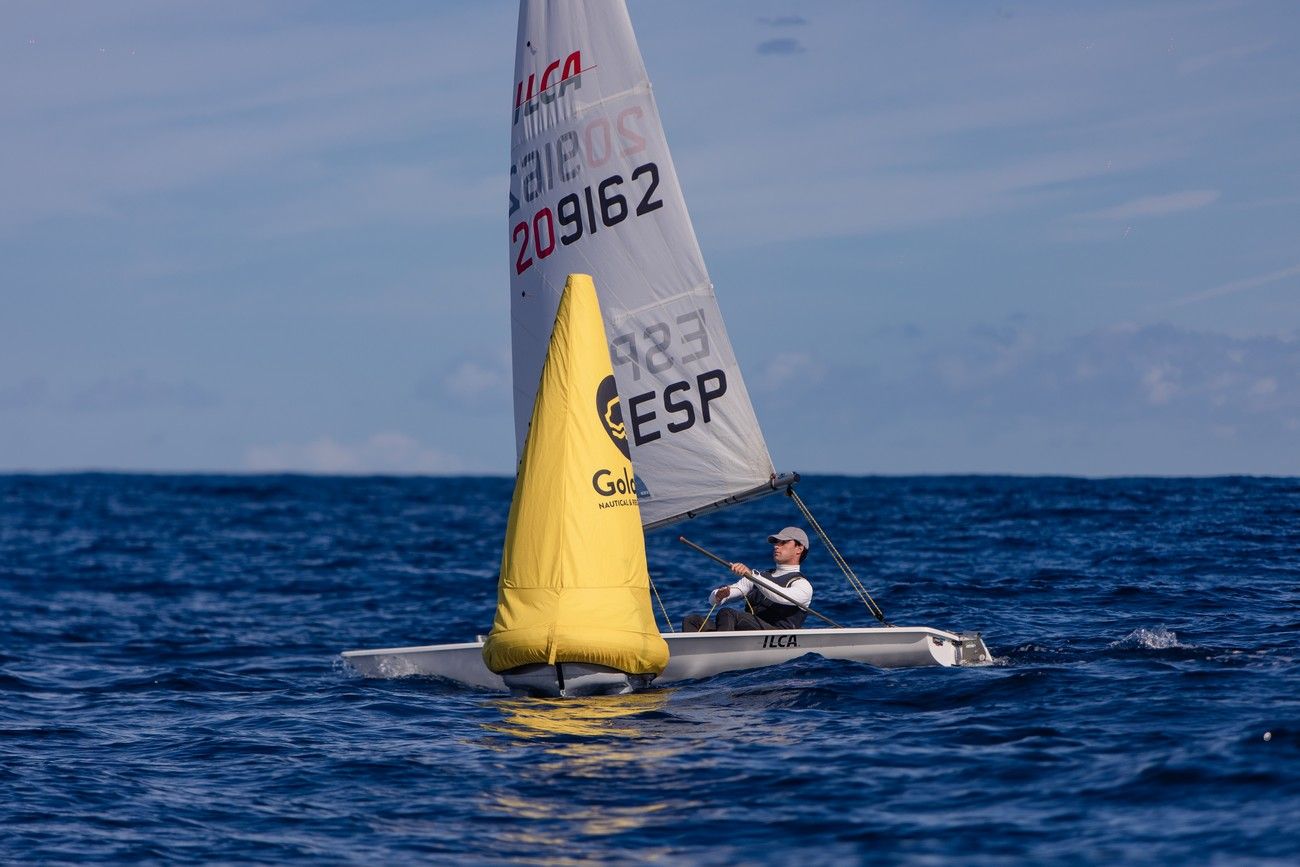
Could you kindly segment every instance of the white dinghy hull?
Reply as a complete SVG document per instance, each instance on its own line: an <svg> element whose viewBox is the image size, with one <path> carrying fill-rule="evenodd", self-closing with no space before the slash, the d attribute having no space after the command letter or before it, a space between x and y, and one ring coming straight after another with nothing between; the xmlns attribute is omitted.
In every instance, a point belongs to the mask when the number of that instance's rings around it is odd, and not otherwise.
<svg viewBox="0 0 1300 867"><path fill-rule="evenodd" d="M684 633L663 635L670 648L670 661L665 671L652 682L656 686L684 680L704 678L727 672L777 665L810 653L827 658L855 661L883 668L972 665L991 662L991 657L978 633L958 634L927 627L890 627L886 628L860 628ZM644 686L645 678L626 678L626 686L607 682L609 678L579 679L579 670L563 664L572 674L556 673L553 666L540 666L509 686L503 677L488 670L483 661L481 642L413 647L348 651L341 654L349 666L364 677L381 678L431 676L486 689L537 695L569 695L631 691Z"/></svg>
<svg viewBox="0 0 1300 867"><path fill-rule="evenodd" d="M988 662L991 658L977 633L961 635L927 627L888 627L884 628L846 628L688 633L666 635L670 650L670 663L655 683L710 677L723 672L752 669L782 663L810 653L830 659L850 660L884 668L961 665Z"/></svg>

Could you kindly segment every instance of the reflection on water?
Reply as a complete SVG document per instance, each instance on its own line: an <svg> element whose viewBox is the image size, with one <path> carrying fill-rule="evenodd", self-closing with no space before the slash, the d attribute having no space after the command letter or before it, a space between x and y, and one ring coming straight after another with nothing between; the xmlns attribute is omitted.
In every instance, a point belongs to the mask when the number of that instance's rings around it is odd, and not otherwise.
<svg viewBox="0 0 1300 867"><path fill-rule="evenodd" d="M636 738L645 736L644 728L628 718L661 710L667 706L672 690L650 690L626 695L550 699L530 698L504 699L495 703L504 716L501 723L484 725L486 729L519 738L530 739L563 735L590 737L617 737Z"/></svg>
<svg viewBox="0 0 1300 867"><path fill-rule="evenodd" d="M668 761L696 747L692 738L663 737L671 716L665 713L673 690L653 690L628 695L549 699L531 698L503 699L495 703L502 715L501 722L483 724L483 730L508 737L491 745L496 750L513 753L541 751L540 755L533 755L530 761L552 773L561 773L581 777L607 777L614 769L653 772L655 763Z"/></svg>
<svg viewBox="0 0 1300 867"><path fill-rule="evenodd" d="M693 801L667 797L672 788L661 784L681 766L681 758L703 747L697 732L681 730L666 711L674 690L653 690L629 695L556 699L512 698L493 701L501 721L483 724L490 746L502 754L502 776L480 796L484 812L510 819L497 836L501 845L554 850L557 822L584 837L602 838L639 831L661 820L658 815L675 816L698 807Z"/></svg>
<svg viewBox="0 0 1300 867"><path fill-rule="evenodd" d="M565 855L581 859L584 839L599 853L618 839L637 840L638 859L671 858L674 853L646 851L646 841L675 831L684 816L700 816L717 807L701 799L700 780L734 776L739 755L751 756L752 749L774 750L802 739L800 725L772 726L772 711L783 709L793 717L805 713L793 700L802 689L744 688L682 693L675 689L652 690L631 695L558 699L518 698L491 699L482 706L498 719L482 724L476 746L496 753L493 778L485 782L477 798L480 815L490 820L492 844L500 852L547 852L547 859L556 857L556 828L565 828Z"/></svg>

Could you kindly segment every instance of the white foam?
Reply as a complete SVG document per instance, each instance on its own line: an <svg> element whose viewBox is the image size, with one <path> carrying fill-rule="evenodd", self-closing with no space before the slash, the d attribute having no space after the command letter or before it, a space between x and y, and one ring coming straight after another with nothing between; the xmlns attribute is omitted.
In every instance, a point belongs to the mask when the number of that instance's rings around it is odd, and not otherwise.
<svg viewBox="0 0 1300 867"><path fill-rule="evenodd" d="M1126 648L1143 647L1148 649L1161 650L1185 646L1178 642L1176 633L1161 626L1153 629L1143 627L1135 630L1124 638L1111 643L1110 648Z"/></svg>

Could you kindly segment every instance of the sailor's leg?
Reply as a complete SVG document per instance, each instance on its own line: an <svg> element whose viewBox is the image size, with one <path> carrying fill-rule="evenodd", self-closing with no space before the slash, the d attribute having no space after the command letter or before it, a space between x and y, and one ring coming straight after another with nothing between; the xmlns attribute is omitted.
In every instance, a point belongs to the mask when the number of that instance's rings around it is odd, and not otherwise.
<svg viewBox="0 0 1300 867"><path fill-rule="evenodd" d="M724 608L718 611L716 619L716 627L717 631L732 631L738 628L736 624L737 618L740 614L736 609Z"/></svg>
<svg viewBox="0 0 1300 867"><path fill-rule="evenodd" d="M682 629L684 633L692 633L700 631L715 631L715 624L711 621L707 621L703 615L696 614L686 615L682 622Z"/></svg>
<svg viewBox="0 0 1300 867"><path fill-rule="evenodd" d="M734 623L730 628L738 631L761 630L770 630L776 627L774 627L747 611L732 611ZM721 622L721 611L718 618Z"/></svg>

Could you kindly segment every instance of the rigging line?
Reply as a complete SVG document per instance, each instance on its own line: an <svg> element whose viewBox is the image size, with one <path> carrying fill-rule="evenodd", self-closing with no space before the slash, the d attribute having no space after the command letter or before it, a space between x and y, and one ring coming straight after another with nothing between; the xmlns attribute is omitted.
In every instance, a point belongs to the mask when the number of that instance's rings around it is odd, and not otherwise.
<svg viewBox="0 0 1300 867"><path fill-rule="evenodd" d="M652 578L649 581L650 587L670 629L670 632L675 633L675 629L660 596Z"/></svg>
<svg viewBox="0 0 1300 867"><path fill-rule="evenodd" d="M884 617L882 609L876 604L863 584L853 571L845 559L831 541L828 534L812 514L810 508L791 490L791 495L805 517L814 528L830 552L833 560L839 567L870 613L882 624L888 625Z"/></svg>
<svg viewBox="0 0 1300 867"><path fill-rule="evenodd" d="M796 497L796 502L805 518L813 527L823 541L831 555L833 560L840 569L865 606L875 615L875 611L871 611L873 602L862 583L855 575L845 559L830 541L829 536L816 520L808 506Z"/></svg>
<svg viewBox="0 0 1300 867"><path fill-rule="evenodd" d="M833 562L838 566L845 575L851 586L858 594L861 600L870 611L870 605L864 595L865 589L852 572L846 561L830 541L828 535L816 520L811 511L794 492L788 492L796 502L805 518L822 539L832 557Z"/></svg>
<svg viewBox="0 0 1300 867"><path fill-rule="evenodd" d="M832 542L824 529L812 514L810 510L793 488L789 486L786 490L787 495L792 498L806 519L821 539L831 554L833 560L840 568L871 614L882 624L888 626L882 610Z"/></svg>
<svg viewBox="0 0 1300 867"><path fill-rule="evenodd" d="M709 610L697 631L698 632L703 632L708 623L709 618L713 615L713 613L721 603L715 602Z"/></svg>

